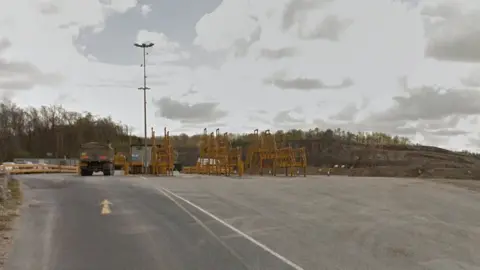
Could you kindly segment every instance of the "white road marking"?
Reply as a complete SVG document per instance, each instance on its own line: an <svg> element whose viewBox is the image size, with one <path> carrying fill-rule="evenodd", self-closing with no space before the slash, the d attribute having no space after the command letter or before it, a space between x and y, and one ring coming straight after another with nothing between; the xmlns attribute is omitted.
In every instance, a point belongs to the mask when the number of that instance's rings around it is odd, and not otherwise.
<svg viewBox="0 0 480 270"><path fill-rule="evenodd" d="M161 192L164 196L168 198L181 209L186 213L200 226L204 229L213 237L224 247L235 257L247 268L249 268L247 263L243 260L241 256L240 256L218 236L204 223L182 205L164 190L156 188L159 192Z"/></svg>
<svg viewBox="0 0 480 270"><path fill-rule="evenodd" d="M276 226L274 227L268 227L260 229L250 230L245 233L252 235L253 234L259 235L263 234L267 234L269 231L282 229L284 227ZM235 233L236 234L232 234L220 237L223 239L227 239L241 237L241 236Z"/></svg>
<svg viewBox="0 0 480 270"><path fill-rule="evenodd" d="M156 187L157 190L163 193L167 193L176 198L188 204L206 215L210 217L218 222L251 242L260 248L274 256L288 265L297 270L305 270L300 266L281 255L271 249L267 246L256 240L247 234L234 227L218 217L206 210L184 198L178 195L166 188L160 187ZM145 179L147 178L141 177Z"/></svg>

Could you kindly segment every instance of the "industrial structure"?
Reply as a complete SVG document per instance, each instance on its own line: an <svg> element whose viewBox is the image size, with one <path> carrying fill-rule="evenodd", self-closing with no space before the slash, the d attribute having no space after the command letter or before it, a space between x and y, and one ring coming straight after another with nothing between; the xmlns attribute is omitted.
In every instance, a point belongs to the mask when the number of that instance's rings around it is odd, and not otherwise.
<svg viewBox="0 0 480 270"><path fill-rule="evenodd" d="M284 169L285 175L290 176L300 175L300 169L306 177L307 165L306 151L304 147L298 148L294 148L287 144L286 137L282 138L282 147L277 147L277 141L274 135L269 130L259 133L258 129L248 136L249 138L248 146L244 149L232 146L232 142L227 133L221 134L219 129L209 134L205 128L199 144L199 156L196 166L184 168L184 172L194 174L223 175L228 176L234 174L242 175L246 172L252 174L264 175L266 169L270 175L277 176L277 169Z"/></svg>
<svg viewBox="0 0 480 270"><path fill-rule="evenodd" d="M207 129L205 128L200 140L199 147L199 157L196 166L192 167L185 167L183 171L186 173L192 173L214 175L222 175L229 176L235 174L240 176L243 175L244 167L242 159L242 149L239 147L233 147L230 139L227 133L221 134L219 129L216 129L216 132L208 134Z"/></svg>
<svg viewBox="0 0 480 270"><path fill-rule="evenodd" d="M115 170L123 170L125 164L127 160L127 158L124 153L118 152L120 153L116 153L114 157L114 162Z"/></svg>
<svg viewBox="0 0 480 270"><path fill-rule="evenodd" d="M174 163L175 158L174 155L174 150L172 145L170 139L169 133L165 127L164 130L164 135L162 139L162 143L159 145L156 144L155 132L152 127L152 137L151 160L151 174L156 175L173 175Z"/></svg>
<svg viewBox="0 0 480 270"><path fill-rule="evenodd" d="M278 139L268 130L261 132L257 129L249 135L246 147L234 146L231 136L227 133L221 133L219 128L209 134L205 127L198 143L198 157L195 166L181 168L177 162L178 154L175 150L168 131L164 127L164 134L159 143L152 127L150 142L147 146L147 152L143 143L130 145L130 153L126 155L122 153L116 153L114 160L116 169L123 168L125 175L132 174L144 174L144 167L147 163L147 174L172 176L175 169L188 174L218 175L229 176L236 175L241 176L247 173L253 175L269 175L276 176L278 171L284 169L284 176L294 176L302 174L306 177L307 171L307 160L305 147L292 147L286 139L286 135ZM148 153L145 160L142 156L144 152Z"/></svg>
<svg viewBox="0 0 480 270"><path fill-rule="evenodd" d="M276 176L281 169L286 177L300 175L307 176L307 155L305 147L301 147L293 141L287 141L286 135L276 136L268 130L261 132L257 129L247 137L247 142L243 142L243 147L236 146L232 137L227 133L221 133L219 128L209 134L205 128L198 144L198 157L194 166L184 167L178 163L178 154L175 149L169 133L165 127L163 137L157 138L155 132L152 127L150 140L146 143L130 144L129 153L115 153L113 160L116 170L123 169L125 175L145 173L143 166L147 166L146 174L171 176L175 170L183 173L226 176L250 174L251 175L269 175ZM147 152L146 157L143 155Z"/></svg>
<svg viewBox="0 0 480 270"><path fill-rule="evenodd" d="M144 144L130 144L130 152L128 157L121 153L117 153L114 160L116 168L122 168L125 175L132 174L143 174L145 163L147 167L147 174L160 175L173 175L173 171L176 158L176 153L171 142L170 135L166 128L164 128L164 135L158 144L155 132L152 127L151 143L146 145L147 156L142 158L145 148Z"/></svg>
<svg viewBox="0 0 480 270"><path fill-rule="evenodd" d="M282 138L283 146L279 148L274 134L272 134L269 129L259 133L258 129L256 129L253 134L249 134L249 143L246 156L246 169L252 174L264 175L265 169L269 169L269 174L276 176L277 174L277 169L284 169L285 175L290 176L298 175L300 172L300 168L303 172L303 175L306 176L307 161L305 147L297 148L293 148L289 145L287 146L286 138Z"/></svg>

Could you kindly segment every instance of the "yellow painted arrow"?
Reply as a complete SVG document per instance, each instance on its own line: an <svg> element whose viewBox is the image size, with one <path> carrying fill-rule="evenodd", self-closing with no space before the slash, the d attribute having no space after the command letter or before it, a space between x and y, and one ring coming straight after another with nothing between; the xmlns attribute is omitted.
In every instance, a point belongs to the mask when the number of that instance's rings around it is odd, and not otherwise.
<svg viewBox="0 0 480 270"><path fill-rule="evenodd" d="M111 213L110 205L113 204L106 199L101 202L102 207L101 211L101 215L107 215Z"/></svg>

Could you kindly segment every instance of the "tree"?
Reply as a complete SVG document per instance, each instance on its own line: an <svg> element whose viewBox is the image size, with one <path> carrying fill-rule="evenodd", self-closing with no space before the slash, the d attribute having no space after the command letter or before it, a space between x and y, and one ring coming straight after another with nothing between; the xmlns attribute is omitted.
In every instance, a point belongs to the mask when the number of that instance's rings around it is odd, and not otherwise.
<svg viewBox="0 0 480 270"><path fill-rule="evenodd" d="M83 114L68 111L60 106L43 106L39 108L22 108L9 101L4 101L0 103L0 162L23 157L36 157L41 158L46 157L48 152L57 157L70 156L77 156L80 144L89 141L94 141L105 142L109 139L118 148L124 148L128 149L128 136L121 125L115 122L109 117L97 117L88 112Z"/></svg>

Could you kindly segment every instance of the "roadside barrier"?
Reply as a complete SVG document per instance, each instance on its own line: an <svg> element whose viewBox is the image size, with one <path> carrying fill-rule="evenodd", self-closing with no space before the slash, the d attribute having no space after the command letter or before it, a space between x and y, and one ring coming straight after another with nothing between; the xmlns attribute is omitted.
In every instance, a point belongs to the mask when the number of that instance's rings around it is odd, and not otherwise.
<svg viewBox="0 0 480 270"><path fill-rule="evenodd" d="M4 173L15 174L28 174L49 173L77 173L78 171L77 166L54 165L42 164L10 164L6 165L0 165L0 174Z"/></svg>

